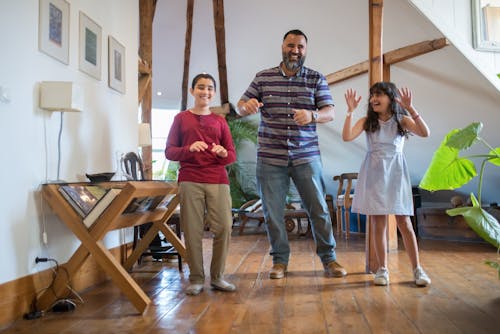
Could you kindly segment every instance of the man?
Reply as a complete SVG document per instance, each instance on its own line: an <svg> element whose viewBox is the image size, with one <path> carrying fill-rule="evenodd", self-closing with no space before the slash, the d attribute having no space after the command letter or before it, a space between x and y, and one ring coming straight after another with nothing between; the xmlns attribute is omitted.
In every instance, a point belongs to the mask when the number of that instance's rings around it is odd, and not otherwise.
<svg viewBox="0 0 500 334"><path fill-rule="evenodd" d="M303 206L309 216L317 253L322 262L327 276L341 277L346 275L346 270L336 262L335 243L330 216L325 198L325 188L323 178L316 123L324 123L333 120L334 112L333 101L326 80L322 74L303 66L306 57L307 37L299 30L291 30L285 34L282 45L282 61L279 66L262 71L258 73L238 103L238 113L243 116L254 114L260 111L261 121L259 126L257 160L257 187L262 200L267 233L271 246L271 255L273 259L273 266L270 272L270 278L277 279L283 278L286 272L290 254L290 250L284 218L285 203L291 177L294 182L302 201Z"/></svg>

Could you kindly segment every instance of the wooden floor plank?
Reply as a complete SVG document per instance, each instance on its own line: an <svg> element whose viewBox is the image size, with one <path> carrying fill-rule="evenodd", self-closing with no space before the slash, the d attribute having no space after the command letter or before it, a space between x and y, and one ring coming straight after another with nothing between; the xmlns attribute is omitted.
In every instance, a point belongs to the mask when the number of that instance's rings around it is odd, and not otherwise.
<svg viewBox="0 0 500 334"><path fill-rule="evenodd" d="M272 261L265 233L253 232L241 236L234 232L226 267L226 278L237 285L238 290L231 294L210 289L209 274L212 242L208 237L204 239L204 264L207 277L204 290L199 296L187 296L184 291L188 284L189 269L187 263L180 273L176 263L155 262L148 258L133 268L131 275L151 299L151 304L141 316L123 294L110 281L81 293L84 303L77 302L77 310L66 313L48 313L40 319L18 321L3 331L7 333L35 333L39 334L58 333L137 333L141 334L162 333L278 333L495 333L500 327L500 282L495 271L485 265L483 261L497 258L496 250L489 245L481 244L420 240L421 262L433 281L431 287L419 288L414 285L410 262L400 242L400 249L389 254L390 285L385 287L373 286L373 275L365 273L364 238L352 235L349 241L337 238L337 260L348 270L348 276L341 278L324 277L321 261L315 253L314 243L310 237L298 237L295 232L290 234L291 256L286 278L272 281L268 276Z"/></svg>

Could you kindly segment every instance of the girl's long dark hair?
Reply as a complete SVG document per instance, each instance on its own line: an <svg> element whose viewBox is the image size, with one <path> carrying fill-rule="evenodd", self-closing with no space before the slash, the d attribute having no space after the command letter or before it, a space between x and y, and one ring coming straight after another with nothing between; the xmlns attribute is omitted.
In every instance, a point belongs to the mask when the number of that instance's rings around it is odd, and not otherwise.
<svg viewBox="0 0 500 334"><path fill-rule="evenodd" d="M403 115L408 115L408 112L403 108L396 102L396 97L399 97L398 89L394 83L390 82L376 82L370 89L370 97L374 94L384 94L388 96L391 102L390 101L389 111L395 119L397 123L399 135L408 137L408 131L401 126L400 121ZM378 131L380 127L378 119L378 114L373 109L370 103L368 104L367 117L364 126L364 130L368 132L374 132Z"/></svg>

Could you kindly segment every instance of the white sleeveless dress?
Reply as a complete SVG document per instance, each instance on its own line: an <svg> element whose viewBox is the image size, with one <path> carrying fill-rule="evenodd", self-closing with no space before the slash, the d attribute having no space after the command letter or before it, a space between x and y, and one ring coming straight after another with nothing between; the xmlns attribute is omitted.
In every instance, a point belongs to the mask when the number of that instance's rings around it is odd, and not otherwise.
<svg viewBox="0 0 500 334"><path fill-rule="evenodd" d="M409 171L403 152L405 137L399 135L396 121L393 117L385 122L379 120L380 127L379 131L370 133L365 132L367 140L367 153L359 171L351 211L367 215L385 215L389 214L413 216L414 212L413 210L412 189Z"/></svg>

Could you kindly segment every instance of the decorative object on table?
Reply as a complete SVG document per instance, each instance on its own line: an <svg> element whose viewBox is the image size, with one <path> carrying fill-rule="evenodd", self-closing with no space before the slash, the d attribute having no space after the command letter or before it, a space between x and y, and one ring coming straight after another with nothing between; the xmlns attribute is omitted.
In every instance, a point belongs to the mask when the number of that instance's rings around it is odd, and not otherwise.
<svg viewBox="0 0 500 334"><path fill-rule="evenodd" d="M103 172L105 173L101 173L89 174L87 173L85 174L88 179L92 182L95 183L102 182L106 182L111 180L115 173L116 172Z"/></svg>
<svg viewBox="0 0 500 334"><path fill-rule="evenodd" d="M119 92L124 94L126 90L125 62L125 47L114 38L110 35L108 38L108 85L113 89Z"/></svg>
<svg viewBox="0 0 500 334"><path fill-rule="evenodd" d="M82 12L80 10L79 21L79 69L84 72L101 81L101 60L102 38L102 28L94 21Z"/></svg>
<svg viewBox="0 0 500 334"><path fill-rule="evenodd" d="M44 53L65 64L69 64L69 26L70 4L64 0L39 0L39 50Z"/></svg>
<svg viewBox="0 0 500 334"><path fill-rule="evenodd" d="M57 181L60 181L61 146L63 123L63 116L64 112L80 112L83 108L83 94L80 87L72 82L60 81L44 81L40 83L40 95L39 108L53 112L60 112L60 124L58 138L58 149L57 172Z"/></svg>
<svg viewBox="0 0 500 334"><path fill-rule="evenodd" d="M500 147L494 148L478 135L484 125L479 122L475 122L462 129L455 129L449 132L435 153L429 166L420 183L421 188L431 191L451 189L456 189L466 184L478 175L475 165L471 159L482 159L478 185L477 197L471 192L472 205L445 210L447 214L451 216L462 215L469 226L482 238L500 250L500 225L497 219L482 207L481 194L483 179L483 174L488 162L495 166L500 166ZM488 153L468 156L459 156L460 151L467 150L478 141L488 148ZM487 261L488 264L497 270L500 278L500 261Z"/></svg>

